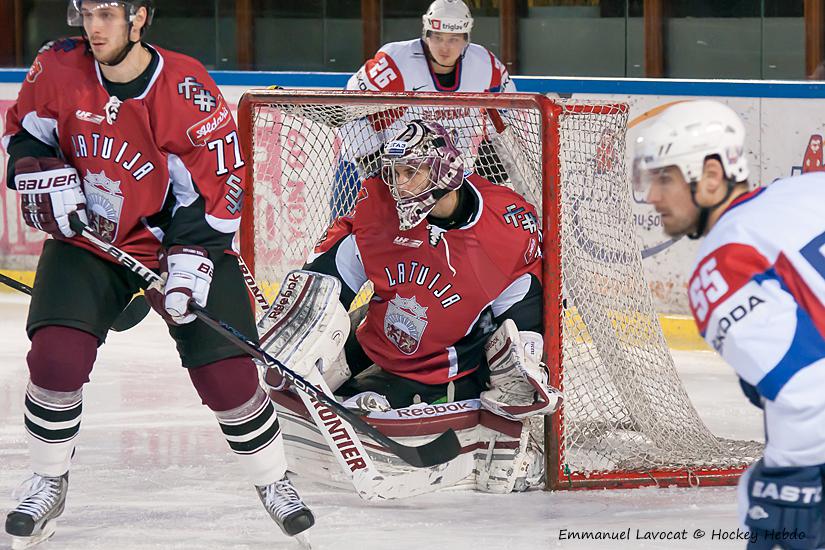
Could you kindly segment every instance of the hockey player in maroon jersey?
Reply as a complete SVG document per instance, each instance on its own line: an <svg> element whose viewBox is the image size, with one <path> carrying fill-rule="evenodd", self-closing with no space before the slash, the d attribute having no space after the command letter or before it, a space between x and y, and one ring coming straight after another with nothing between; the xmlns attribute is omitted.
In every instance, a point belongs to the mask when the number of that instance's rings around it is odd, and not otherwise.
<svg viewBox="0 0 825 550"><path fill-rule="evenodd" d="M324 376L336 394L363 398L375 408L404 407L417 402L435 403L481 397L483 406L500 415L517 420L533 415L553 413L560 403L560 393L548 385L547 369L541 362L542 346L541 236L535 209L518 194L465 170L464 159L446 130L437 123L414 120L383 148L381 176L366 179L352 213L335 220L311 254L305 268L337 277L342 283L341 304L348 309L362 285L371 281L375 293L366 307L366 314L345 348L345 362L326 361ZM353 375L344 384L347 367Z"/></svg>
<svg viewBox="0 0 825 550"><path fill-rule="evenodd" d="M3 143L10 157L8 184L18 191L25 223L52 234L40 256L27 324L32 346L27 358L30 376L25 399L25 421L33 475L21 489L20 504L6 516L6 532L15 538L15 548L34 545L54 534L54 519L63 512L68 486L68 474L81 421L82 390L111 324L139 288L140 279L73 233L68 217L75 214L112 243L161 272L164 283L147 291L147 298L163 316L199 397L211 410L269 514L287 534L294 535L310 527L315 520L287 478L282 436L273 406L259 384L255 364L186 311L190 298L253 337L256 332L248 297L231 244L240 219L243 165L237 131L227 104L203 66L193 59L140 41L155 11L150 0L106 2L75 0L68 4L68 24L82 28L83 37L61 40L45 46L35 60L13 108L8 112Z"/></svg>

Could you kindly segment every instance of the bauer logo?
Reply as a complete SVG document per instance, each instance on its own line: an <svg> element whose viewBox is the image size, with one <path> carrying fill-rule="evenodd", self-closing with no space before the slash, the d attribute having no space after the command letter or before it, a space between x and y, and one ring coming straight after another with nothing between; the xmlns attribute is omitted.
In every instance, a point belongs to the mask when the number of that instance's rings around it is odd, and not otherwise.
<svg viewBox="0 0 825 550"><path fill-rule="evenodd" d="M191 143L197 147L204 146L212 137L216 131L226 126L231 119L231 113L224 103L220 96L217 109L209 116L190 127L187 131L187 135Z"/></svg>

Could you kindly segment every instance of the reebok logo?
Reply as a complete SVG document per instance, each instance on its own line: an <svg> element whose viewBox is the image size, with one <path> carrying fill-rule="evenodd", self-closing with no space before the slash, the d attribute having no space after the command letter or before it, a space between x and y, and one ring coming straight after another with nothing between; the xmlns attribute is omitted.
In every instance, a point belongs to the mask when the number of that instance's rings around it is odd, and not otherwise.
<svg viewBox="0 0 825 550"><path fill-rule="evenodd" d="M98 115L85 111L81 110L77 110L75 114L77 119L95 124L101 124L104 119L103 115Z"/></svg>
<svg viewBox="0 0 825 550"><path fill-rule="evenodd" d="M393 242L394 245L404 246L412 248L419 248L423 243L423 241L409 238L407 237L396 236Z"/></svg>
<svg viewBox="0 0 825 550"><path fill-rule="evenodd" d="M410 418L427 417L471 411L476 410L476 407L471 402L452 402L452 403L433 405L422 407L411 407L402 409L398 409L394 411L398 418Z"/></svg>

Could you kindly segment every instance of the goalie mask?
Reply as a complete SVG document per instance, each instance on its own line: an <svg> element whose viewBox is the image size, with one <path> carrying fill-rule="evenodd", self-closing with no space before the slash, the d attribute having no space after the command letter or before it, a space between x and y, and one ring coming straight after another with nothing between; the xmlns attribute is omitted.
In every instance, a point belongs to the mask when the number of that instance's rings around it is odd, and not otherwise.
<svg viewBox="0 0 825 550"><path fill-rule="evenodd" d="M146 20L141 30L141 37L152 23L154 12L153 0L133 0L111 1L87 0L69 0L67 14L67 22L69 26L83 28L82 35L87 38L84 25L84 16L94 15L97 10L108 8L116 8L124 10L125 18L127 25L127 44L112 60L100 63L111 66L115 66L122 62L137 42L131 41L131 33L139 8L143 7L147 9Z"/></svg>
<svg viewBox="0 0 825 550"><path fill-rule="evenodd" d="M403 231L417 226L431 211L439 199L460 187L464 180L464 160L446 129L438 123L415 120L408 124L404 130L385 144L382 155L382 176L396 202L396 208L399 218L399 228Z"/></svg>

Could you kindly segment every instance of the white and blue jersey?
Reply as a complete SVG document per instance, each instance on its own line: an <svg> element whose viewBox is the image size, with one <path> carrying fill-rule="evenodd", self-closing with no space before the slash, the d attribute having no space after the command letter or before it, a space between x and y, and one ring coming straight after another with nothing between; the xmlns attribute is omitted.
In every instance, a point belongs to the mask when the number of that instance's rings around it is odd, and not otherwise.
<svg viewBox="0 0 825 550"><path fill-rule="evenodd" d="M742 380L755 388L761 398L765 414L766 443L765 464L770 467L819 465L825 463L825 173L811 173L777 181L770 186L753 191L737 198L720 218L703 242L688 286L690 305L699 330L707 342L731 365Z"/></svg>

